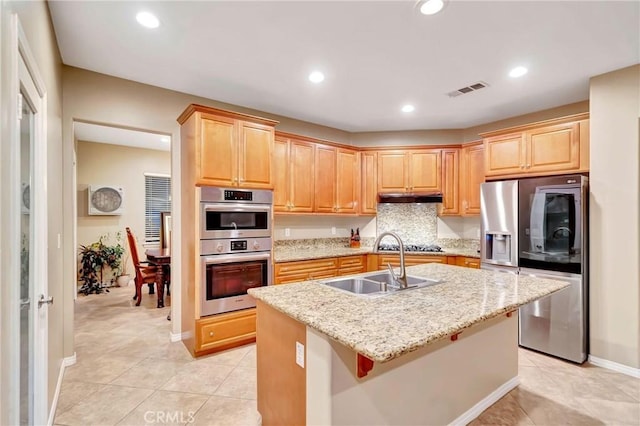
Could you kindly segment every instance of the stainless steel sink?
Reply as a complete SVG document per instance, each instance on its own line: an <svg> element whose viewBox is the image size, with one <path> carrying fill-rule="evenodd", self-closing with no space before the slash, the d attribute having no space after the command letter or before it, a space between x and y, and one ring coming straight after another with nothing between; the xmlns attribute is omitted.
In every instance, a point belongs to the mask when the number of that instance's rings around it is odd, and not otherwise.
<svg viewBox="0 0 640 426"><path fill-rule="evenodd" d="M440 283L442 280L428 279L411 276L407 276L408 288L401 288L398 284L388 272L378 272L367 275L353 278L339 278L327 281L320 282L325 285L351 293L369 296L380 296L408 290L422 288Z"/></svg>
<svg viewBox="0 0 640 426"><path fill-rule="evenodd" d="M389 272L378 272L364 277L365 279L382 283L385 283L390 286L398 286ZM408 286L415 286L424 287L430 285L436 284L440 282L440 280L428 279L412 276L407 276L407 282Z"/></svg>
<svg viewBox="0 0 640 426"><path fill-rule="evenodd" d="M365 294L378 293L384 291L384 286L382 283L361 278L342 278L324 282L323 284L339 289L358 294Z"/></svg>

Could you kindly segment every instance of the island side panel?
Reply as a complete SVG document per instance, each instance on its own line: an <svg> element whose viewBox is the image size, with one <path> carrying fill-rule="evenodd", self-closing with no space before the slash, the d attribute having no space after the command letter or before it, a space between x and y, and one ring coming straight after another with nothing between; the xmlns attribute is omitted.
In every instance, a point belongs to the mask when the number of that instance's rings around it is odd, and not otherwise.
<svg viewBox="0 0 640 426"><path fill-rule="evenodd" d="M307 367L307 424L358 425L383 424L436 424L465 423L471 420L483 410L476 407L475 414L470 414L470 410L500 388L504 394L517 384L517 314L509 318L503 316L487 321L462 332L456 341L443 340L385 363L376 363L367 376L361 379L356 377L357 365L355 352L322 334L312 330L307 330L309 361ZM327 360L315 363L310 355L315 353L320 354Z"/></svg>
<svg viewBox="0 0 640 426"><path fill-rule="evenodd" d="M257 374L258 410L262 418L262 425L267 426L274 425L303 425L306 421L306 376L305 369L296 363L296 342L300 343L306 347L306 326L286 315L257 300L256 338L257 342Z"/></svg>

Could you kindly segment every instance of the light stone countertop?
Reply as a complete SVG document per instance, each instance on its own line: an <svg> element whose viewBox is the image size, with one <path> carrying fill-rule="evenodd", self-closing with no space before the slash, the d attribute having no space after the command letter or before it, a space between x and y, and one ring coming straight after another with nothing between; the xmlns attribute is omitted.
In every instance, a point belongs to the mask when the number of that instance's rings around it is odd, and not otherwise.
<svg viewBox="0 0 640 426"><path fill-rule="evenodd" d="M407 274L427 278L442 279L442 283L428 287L396 293L376 298L369 298L352 294L311 281L249 289L249 294L300 322L321 332L357 352L375 361L386 362L494 317L514 310L520 306L568 286L565 282L484 270L480 270L441 264L427 264L407 267Z"/></svg>
<svg viewBox="0 0 640 426"><path fill-rule="evenodd" d="M340 257L356 255L368 254L373 252L372 247L365 247L357 249L346 247L308 248L310 249L276 247L273 251L274 257L276 263L295 261L310 260L334 257ZM443 248L443 252L405 252L405 255L436 256L462 256L479 258L480 254L476 250L457 248ZM386 251L377 254L396 254L399 252L393 252Z"/></svg>

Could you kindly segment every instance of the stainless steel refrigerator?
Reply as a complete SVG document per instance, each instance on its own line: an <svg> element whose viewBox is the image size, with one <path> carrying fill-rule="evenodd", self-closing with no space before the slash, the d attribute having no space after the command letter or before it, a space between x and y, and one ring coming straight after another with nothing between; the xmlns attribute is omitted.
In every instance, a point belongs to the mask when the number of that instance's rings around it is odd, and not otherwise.
<svg viewBox="0 0 640 426"><path fill-rule="evenodd" d="M587 234L588 224L588 178L581 175L558 176L482 183L481 190L481 264L483 269L492 269L510 273L543 277L568 281L570 287L521 307L519 311L519 342L522 346L579 363L586 361L588 338L588 276Z"/></svg>

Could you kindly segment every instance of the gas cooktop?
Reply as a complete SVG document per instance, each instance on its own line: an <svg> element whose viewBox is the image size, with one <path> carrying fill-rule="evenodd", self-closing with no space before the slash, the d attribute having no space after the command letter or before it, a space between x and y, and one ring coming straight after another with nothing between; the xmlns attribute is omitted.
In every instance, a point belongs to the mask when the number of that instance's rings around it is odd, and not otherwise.
<svg viewBox="0 0 640 426"><path fill-rule="evenodd" d="M441 252L443 251L441 247L435 244L423 245L407 244L404 246L405 252ZM380 244L378 247L379 251L399 251L399 245L395 244Z"/></svg>

